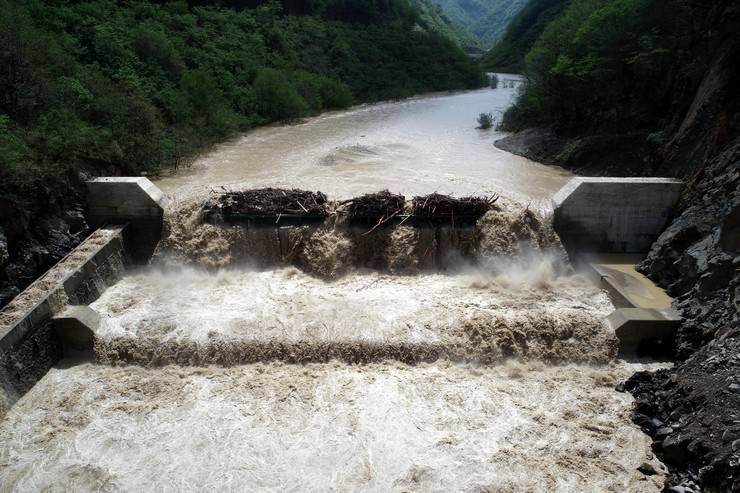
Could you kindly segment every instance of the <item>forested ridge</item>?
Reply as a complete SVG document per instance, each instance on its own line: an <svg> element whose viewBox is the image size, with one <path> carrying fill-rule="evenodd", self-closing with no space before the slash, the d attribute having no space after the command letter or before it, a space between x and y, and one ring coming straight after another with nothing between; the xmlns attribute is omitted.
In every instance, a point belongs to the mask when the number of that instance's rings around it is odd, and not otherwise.
<svg viewBox="0 0 740 493"><path fill-rule="evenodd" d="M561 126L602 125L629 118L636 125L649 125L666 113L676 94L666 82L678 76L675 72L688 63L686 47L681 45L686 21L677 5L661 0L572 0L563 13L550 22L526 56L527 88L516 107L507 114L506 125L513 129L537 123L553 122Z"/></svg>
<svg viewBox="0 0 740 493"><path fill-rule="evenodd" d="M641 133L646 146L658 151L680 124L713 64L720 64L729 81L738 81L737 61L738 41L733 20L738 20L740 8L735 2L725 1L710 4L689 0L570 0L563 12L548 23L525 57L527 83L519 101L504 115L504 129L515 130L545 125L564 133ZM728 134L736 121L727 114L721 119L725 128L721 133ZM736 104L737 98L727 94L729 103Z"/></svg>
<svg viewBox="0 0 740 493"><path fill-rule="evenodd" d="M68 249L68 232L60 233L59 248L37 245L47 243L49 226L37 227L39 215L57 211L62 217L57 229L83 223L79 212L67 217L83 201L77 196L84 175L153 173L182 164L207 146L248 128L276 121L292 121L327 109L342 108L352 104L399 98L432 91L475 88L484 83L479 67L463 52L459 44L438 31L429 15L422 16L417 5L406 0L140 1L95 0L72 2L57 0L0 0L0 245L0 285L4 279L13 286L33 278L39 270L47 267Z"/></svg>
<svg viewBox="0 0 740 493"><path fill-rule="evenodd" d="M525 69L525 57L544 30L546 26L560 14L571 0L529 0L507 26L501 38L496 43L481 59L481 64L484 69L496 72L515 73L523 73Z"/></svg>
<svg viewBox="0 0 740 493"><path fill-rule="evenodd" d="M466 53L483 53L478 38L473 34L458 21L452 17L438 4L431 0L412 0L414 6L419 13L420 17L420 26L425 29L438 32L455 41Z"/></svg>
<svg viewBox="0 0 740 493"><path fill-rule="evenodd" d="M0 77L0 162L4 196L17 190L22 196L72 163L109 163L130 174L173 164L208 142L257 124L301 117L324 109L345 107L352 103L404 97L427 91L476 87L480 80L476 68L453 43L435 32L417 29L418 15L404 0L384 2L303 2L267 3L248 8L247 2L234 2L233 8L171 3L96 1L74 3L47 1L18 2L3 0L0 4L0 63L7 68Z"/></svg>
<svg viewBox="0 0 740 493"><path fill-rule="evenodd" d="M501 36L510 22L524 6L527 0L430 0L440 5L445 13L464 27L474 36L481 47L490 48Z"/></svg>

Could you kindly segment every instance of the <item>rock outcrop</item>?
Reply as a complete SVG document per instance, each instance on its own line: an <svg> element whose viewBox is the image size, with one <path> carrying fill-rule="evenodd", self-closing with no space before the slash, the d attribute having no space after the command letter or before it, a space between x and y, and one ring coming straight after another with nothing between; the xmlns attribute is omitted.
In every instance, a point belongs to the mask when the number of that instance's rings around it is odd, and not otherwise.
<svg viewBox="0 0 740 493"><path fill-rule="evenodd" d="M0 201L0 307L4 306L27 286L63 257L86 237L89 231L84 215L85 203L81 187L70 187L71 193L59 202L50 204L38 204L37 210L27 210L16 204Z"/></svg>
<svg viewBox="0 0 740 493"><path fill-rule="evenodd" d="M641 268L676 298L676 306L686 320L678 330L676 356L680 361L673 369L650 373L637 373L625 385L636 397L633 420L654 437L654 449L672 471L671 484L700 487L707 491L740 491L740 250L737 240L740 209L740 137L725 152L713 159L684 197L685 208L655 243Z"/></svg>

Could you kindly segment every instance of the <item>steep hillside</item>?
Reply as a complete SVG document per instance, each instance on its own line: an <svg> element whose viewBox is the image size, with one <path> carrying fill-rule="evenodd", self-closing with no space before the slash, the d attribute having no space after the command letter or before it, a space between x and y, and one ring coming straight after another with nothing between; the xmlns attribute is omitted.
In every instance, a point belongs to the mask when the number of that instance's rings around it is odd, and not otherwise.
<svg viewBox="0 0 740 493"><path fill-rule="evenodd" d="M442 8L431 0L413 0L413 4L420 14L420 26L425 30L438 32L447 37L454 40L457 44L467 52L481 52L479 40L470 31L457 21L445 13Z"/></svg>
<svg viewBox="0 0 740 493"><path fill-rule="evenodd" d="M490 47L501 37L509 23L525 5L527 0L432 0L442 7L443 11L473 34L484 48Z"/></svg>
<svg viewBox="0 0 740 493"><path fill-rule="evenodd" d="M547 24L558 16L571 0L529 0L527 3L511 21L503 34L496 44L481 58L481 64L485 70L512 73L523 73L525 66L524 58L544 30Z"/></svg>

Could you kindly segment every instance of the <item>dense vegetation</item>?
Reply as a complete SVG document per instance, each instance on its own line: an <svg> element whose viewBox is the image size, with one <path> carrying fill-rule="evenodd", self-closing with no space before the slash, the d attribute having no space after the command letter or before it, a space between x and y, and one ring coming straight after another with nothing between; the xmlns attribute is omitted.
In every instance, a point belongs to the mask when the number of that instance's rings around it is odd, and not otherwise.
<svg viewBox="0 0 740 493"><path fill-rule="evenodd" d="M453 19L458 22L475 36L481 46L487 48L497 42L510 22L524 6L528 0L433 0Z"/></svg>
<svg viewBox="0 0 740 493"><path fill-rule="evenodd" d="M506 113L503 123L507 129L515 129L546 123L562 128L606 128L615 125L659 130L666 122L661 122L676 97L671 82L688 62L681 45L682 17L679 1L651 0L572 0L563 13L549 24L526 57L526 71L528 79L525 90L517 104Z"/></svg>
<svg viewBox="0 0 740 493"><path fill-rule="evenodd" d="M403 97L427 91L477 87L482 81L477 67L453 41L425 27L416 9L404 0L344 2L340 0L299 1L161 2L98 0L67 2L60 0L0 0L0 143L0 200L23 205L51 201L70 175L79 171L137 173L174 165L197 150L236 131L273 121L294 119L326 109L346 107L351 103Z"/></svg>
<svg viewBox="0 0 740 493"><path fill-rule="evenodd" d="M462 49L468 53L480 53L482 52L478 38L465 28L461 23L450 16L433 0L412 0L414 6L419 13L419 25L426 30L435 31L455 41Z"/></svg>
<svg viewBox="0 0 740 493"><path fill-rule="evenodd" d="M544 30L548 23L557 17L571 1L569 0L530 0L509 24L500 40L481 58L481 64L484 69L492 71L511 73L523 73L525 68L525 57Z"/></svg>

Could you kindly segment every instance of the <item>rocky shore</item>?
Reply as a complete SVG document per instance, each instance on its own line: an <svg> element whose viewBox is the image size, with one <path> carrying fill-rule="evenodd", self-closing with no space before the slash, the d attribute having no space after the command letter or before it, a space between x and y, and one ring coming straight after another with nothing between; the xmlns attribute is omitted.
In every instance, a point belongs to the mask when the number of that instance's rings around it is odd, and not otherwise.
<svg viewBox="0 0 740 493"><path fill-rule="evenodd" d="M654 438L654 449L671 470L670 484L689 487L695 491L740 491L740 138L712 161L685 193L682 210L654 245L640 268L676 298L675 305L685 319L677 334L675 356L679 361L673 369L635 375L624 385L636 398L633 420Z"/></svg>
<svg viewBox="0 0 740 493"><path fill-rule="evenodd" d="M69 183L69 193L61 199L48 202L37 202L33 209L0 198L0 308L4 306L32 282L62 258L88 235L89 229L84 215L85 207L84 188L80 179Z"/></svg>
<svg viewBox="0 0 740 493"><path fill-rule="evenodd" d="M637 373L617 389L632 392L636 400L632 420L654 439L653 449L670 471L664 490L675 493L740 491L740 139L712 141L705 134L716 134L716 129L704 121L689 121L688 131L672 140L678 143L666 151L664 160L654 161L642 150L639 159L606 149L604 161L593 160L592 154L601 142L608 142L610 137L582 138L560 135L547 128L532 129L512 135L496 143L498 147L534 159L563 166L582 174L617 176L667 174L672 170L687 183L676 215L651 249L639 269L675 298L675 306L685 319L678 331L673 352L675 367L665 370ZM620 155L626 161L620 169L611 166ZM613 141L621 141L625 136L614 136ZM566 156L566 149L577 149ZM665 163L678 164L671 169Z"/></svg>

